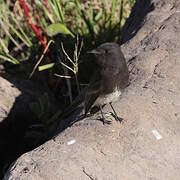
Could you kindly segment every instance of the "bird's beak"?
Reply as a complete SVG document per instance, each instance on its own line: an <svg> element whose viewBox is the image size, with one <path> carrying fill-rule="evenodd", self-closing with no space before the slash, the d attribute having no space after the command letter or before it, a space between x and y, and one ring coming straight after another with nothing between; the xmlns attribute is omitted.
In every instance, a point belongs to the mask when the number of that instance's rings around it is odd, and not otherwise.
<svg viewBox="0 0 180 180"><path fill-rule="evenodd" d="M87 51L87 54L102 54L100 52L95 49L94 49L90 51Z"/></svg>

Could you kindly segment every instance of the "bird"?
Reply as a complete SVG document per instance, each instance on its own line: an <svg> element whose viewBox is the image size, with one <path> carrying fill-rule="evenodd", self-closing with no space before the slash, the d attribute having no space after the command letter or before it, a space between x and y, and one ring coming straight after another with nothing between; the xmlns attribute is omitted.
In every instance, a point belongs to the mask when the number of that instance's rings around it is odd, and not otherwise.
<svg viewBox="0 0 180 180"><path fill-rule="evenodd" d="M84 104L85 116L89 112L92 107L96 106L100 108L102 116L103 123L109 122L104 119L104 117L102 109L104 105L109 104L111 107L116 121L122 121L122 118L119 118L112 104L114 102L118 101L121 95L124 90L129 84L129 73L126 61L124 56L119 45L120 44L109 42L108 43L104 43L99 46L95 49L88 51L88 55L89 54L93 55L93 58L96 66L95 67L95 71L90 79L90 81L86 91L85 96Z"/></svg>
<svg viewBox="0 0 180 180"><path fill-rule="evenodd" d="M105 120L102 109L104 105L109 104L113 111L113 115L116 121L122 122L122 118L119 118L112 104L114 102L118 101L121 95L124 90L129 84L129 73L126 61L120 47L118 43L107 42L109 43L104 43L97 47L97 48L87 52L87 54L93 55L93 58L89 58L94 62L95 67L89 82L88 86L84 88L81 92L73 101L71 105L66 108L63 111L59 110L52 118L52 123L54 119L60 122L63 130L66 127L75 123L79 119L68 122L62 120L69 116L73 112L80 106L80 109L84 109L84 113L80 117L80 119L84 119L88 114L91 111L92 107L96 106L100 109L102 117L101 119L104 124L109 124L109 121ZM59 120L57 117L61 117Z"/></svg>

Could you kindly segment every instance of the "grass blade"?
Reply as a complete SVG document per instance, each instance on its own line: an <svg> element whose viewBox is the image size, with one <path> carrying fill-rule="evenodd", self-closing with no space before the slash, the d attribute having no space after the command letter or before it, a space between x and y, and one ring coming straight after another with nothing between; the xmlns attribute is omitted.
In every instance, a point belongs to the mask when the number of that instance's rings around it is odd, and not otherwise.
<svg viewBox="0 0 180 180"><path fill-rule="evenodd" d="M41 71L49 69L53 67L54 67L55 63L51 63L49 64L43 65L38 67L38 70Z"/></svg>
<svg viewBox="0 0 180 180"><path fill-rule="evenodd" d="M0 53L0 59L11 62L11 63L15 64L19 64L19 61L15 58L9 54L5 54L1 52Z"/></svg>
<svg viewBox="0 0 180 180"><path fill-rule="evenodd" d="M75 37L73 33L72 35L72 33L64 24L60 23L54 23L50 25L46 28L46 30L48 35L52 37L53 36L58 34L59 33L67 35L69 34L70 35L74 38Z"/></svg>

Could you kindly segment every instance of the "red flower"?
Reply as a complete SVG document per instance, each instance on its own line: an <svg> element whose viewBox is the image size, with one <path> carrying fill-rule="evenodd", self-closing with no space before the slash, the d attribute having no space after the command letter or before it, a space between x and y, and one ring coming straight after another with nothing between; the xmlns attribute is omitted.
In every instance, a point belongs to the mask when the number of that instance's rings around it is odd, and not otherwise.
<svg viewBox="0 0 180 180"><path fill-rule="evenodd" d="M22 7L24 10L25 16L29 25L30 25L36 36L37 36L44 48L45 49L47 45L46 38L47 37L43 37L42 32L39 21L38 21L37 17L35 17L36 21L37 21L38 25L35 25L32 21L29 14L29 9L27 4L25 0L20 0L20 3Z"/></svg>

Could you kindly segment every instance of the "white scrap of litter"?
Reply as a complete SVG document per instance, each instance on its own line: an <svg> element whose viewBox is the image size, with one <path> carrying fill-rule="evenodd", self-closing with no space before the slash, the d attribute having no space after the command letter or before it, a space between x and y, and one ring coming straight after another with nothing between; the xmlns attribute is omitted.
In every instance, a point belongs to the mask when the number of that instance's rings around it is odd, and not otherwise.
<svg viewBox="0 0 180 180"><path fill-rule="evenodd" d="M68 140L67 145L71 145L75 143L77 141L74 139L69 141Z"/></svg>
<svg viewBox="0 0 180 180"><path fill-rule="evenodd" d="M155 129L153 129L152 132L153 134L156 138L158 140L162 139L162 137L160 133Z"/></svg>

